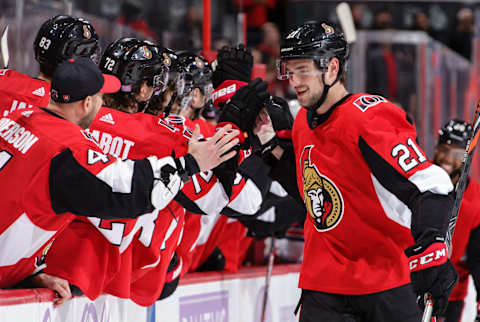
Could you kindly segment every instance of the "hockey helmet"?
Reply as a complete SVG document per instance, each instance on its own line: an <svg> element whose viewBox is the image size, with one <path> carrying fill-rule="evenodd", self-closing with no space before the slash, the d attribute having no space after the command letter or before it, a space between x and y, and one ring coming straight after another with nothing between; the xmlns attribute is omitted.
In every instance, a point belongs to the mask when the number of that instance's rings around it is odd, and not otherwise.
<svg viewBox="0 0 480 322"><path fill-rule="evenodd" d="M53 73L54 69L61 63L71 57L86 57L91 59L95 62L98 62L100 51L97 35L93 26L86 20L65 15L57 15L44 23L40 28L34 41L34 49L35 59L43 66L47 67Z"/></svg>
<svg viewBox="0 0 480 322"><path fill-rule="evenodd" d="M164 48L156 45L148 41L143 41L133 38L124 37L117 40L110 44L106 49L100 61L100 68L103 73L115 75L119 78L122 84L121 92L133 92L138 89L143 81L146 81L148 85L153 87L161 91L165 90L168 80L169 67L172 61L166 53Z"/></svg>
<svg viewBox="0 0 480 322"><path fill-rule="evenodd" d="M291 59L299 59L310 58L314 60L319 70L324 71L328 68L328 64L331 59L335 57L340 61L340 69L339 76L345 72L349 53L349 48L343 33L340 29L335 28L331 25L324 22L308 22L292 30L283 38L283 42L280 51L280 56L277 62L277 77L280 79L288 79L289 75L286 69L285 62Z"/></svg>
<svg viewBox="0 0 480 322"><path fill-rule="evenodd" d="M184 106L189 103L185 101L189 95L195 88L199 88L202 94L206 96L206 101L210 100L213 90L213 86L211 80L212 74L213 72L211 67L207 60L201 56L187 51L178 53L178 63L182 71L184 83L184 88L179 97L182 101L181 105Z"/></svg>
<svg viewBox="0 0 480 322"><path fill-rule="evenodd" d="M183 71L185 82L185 93L189 93L195 88L199 88L204 95L211 94L212 89L213 91L211 80L213 70L207 60L201 56L195 54L191 52L180 52L178 55L178 60L181 67Z"/></svg>
<svg viewBox="0 0 480 322"><path fill-rule="evenodd" d="M472 126L468 123L462 120L457 119L453 119L443 126L439 131L438 145L443 144L450 144L465 148L472 134Z"/></svg>

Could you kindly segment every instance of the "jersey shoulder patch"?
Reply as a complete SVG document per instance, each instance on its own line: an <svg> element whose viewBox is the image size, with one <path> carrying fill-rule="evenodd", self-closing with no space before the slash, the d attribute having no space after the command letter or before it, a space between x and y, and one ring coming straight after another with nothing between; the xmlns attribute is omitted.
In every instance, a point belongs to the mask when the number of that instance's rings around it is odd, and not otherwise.
<svg viewBox="0 0 480 322"><path fill-rule="evenodd" d="M378 95L374 95L366 94L360 96L354 100L352 104L363 112L364 112L371 107L375 106L381 103L385 103L388 101L383 97Z"/></svg>

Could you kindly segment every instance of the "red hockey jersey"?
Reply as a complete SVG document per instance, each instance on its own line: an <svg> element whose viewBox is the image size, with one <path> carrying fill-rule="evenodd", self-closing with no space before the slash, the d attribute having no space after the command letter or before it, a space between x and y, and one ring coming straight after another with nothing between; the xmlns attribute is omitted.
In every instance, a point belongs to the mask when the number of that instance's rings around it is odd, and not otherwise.
<svg viewBox="0 0 480 322"><path fill-rule="evenodd" d="M0 119L0 179L2 183L0 205L2 216L0 224L0 287L10 286L25 278L41 265L50 243L53 239L74 217L68 213L84 216L93 215L103 218L134 217L153 209L149 193L154 185L152 169L158 168L155 164L146 159L135 161L121 161L103 154L93 139L77 125L62 118L47 110L34 107L28 110L15 112Z"/></svg>
<svg viewBox="0 0 480 322"><path fill-rule="evenodd" d="M426 209L422 207L423 196L434 194L448 200L448 193L454 189L445 171L429 162L416 142L417 137L415 127L408 122L404 111L389 102L384 97L360 93L347 96L334 105L326 114L314 119L318 126L310 130L307 120L307 110L302 108L296 118L293 129L293 141L297 166L297 176L298 186L308 212L304 228L305 234L305 246L299 284L299 288L339 294L364 294L382 291L409 283L411 276L403 250L413 244L410 226L413 221L418 228L418 211L435 216L446 216L447 206L443 209Z"/></svg>
<svg viewBox="0 0 480 322"><path fill-rule="evenodd" d="M459 276L459 280L448 301L459 301L464 300L467 294L468 287L469 273L466 261L466 250L469 240L471 231L480 226L480 205L478 201L478 196L480 196L480 184L471 179L470 180L463 196L462 202L452 242L452 254L450 258L456 269Z"/></svg>
<svg viewBox="0 0 480 322"><path fill-rule="evenodd" d="M14 111L33 107L31 106L41 107L45 107L48 105L50 96L50 84L49 82L33 78L27 75L16 72L18 71L7 69L0 69L0 117L6 116Z"/></svg>
<svg viewBox="0 0 480 322"><path fill-rule="evenodd" d="M90 277L106 272L108 263L102 259L97 260L87 253L82 253L83 257L76 256L69 261L61 263L69 247L56 242L52 247L47 260L46 273L63 277L81 288L88 297L95 298L103 291L122 298L130 298L140 305L151 305L160 295L163 285L167 268L183 229L184 209L175 202L171 202L166 209L139 217L136 221L120 220L100 221L93 218L89 219L104 236L102 248L105 251L121 253L120 265L117 272L113 278L103 277L97 280ZM160 119L148 114L130 114L107 108L101 108L89 131L105 152L124 158L140 158L153 153L158 157L170 155L174 151L177 156L186 153L188 140L191 136L191 131L186 126L183 118L173 116L166 119ZM183 187L180 198L175 198L183 205L200 213L218 213L229 201L217 180L210 172L197 174ZM85 225L83 232L68 232L68 237L63 238L70 243L75 239L79 244L91 231L91 227ZM115 256L111 254L112 266L118 263ZM255 203L259 205L261 200L252 199L247 205ZM77 267L88 263L81 272Z"/></svg>

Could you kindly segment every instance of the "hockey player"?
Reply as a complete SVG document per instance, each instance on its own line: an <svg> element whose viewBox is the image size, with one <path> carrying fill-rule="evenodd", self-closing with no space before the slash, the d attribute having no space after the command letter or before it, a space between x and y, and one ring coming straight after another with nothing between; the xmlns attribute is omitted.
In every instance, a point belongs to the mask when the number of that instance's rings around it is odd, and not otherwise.
<svg viewBox="0 0 480 322"><path fill-rule="evenodd" d="M63 234L62 241L54 243L47 257L47 267L44 271L53 275L62 276L78 287L90 298L95 298L103 291L116 296L131 299L141 305L150 305L159 297L165 278L166 271L183 229L184 211L177 202L171 202L165 211L155 211L138 219L135 223L129 222L90 220L91 224L86 225L78 222ZM131 38L122 38L109 45L99 63L103 71L118 76L122 82L121 90L106 97L104 102L113 108L102 108L89 130L92 136L97 139L103 151L124 158L140 158L147 154L153 153L159 157L171 154L174 150L177 155L182 155L192 134L180 117L161 119L149 114L121 112L143 110L154 91L163 89L166 77L163 77L165 68L171 63L168 56L164 55L163 49L151 43ZM218 180L210 172L194 177L181 191L175 200L191 211L202 214L216 214L228 205L229 199ZM80 272L72 262L81 263L90 257L87 251L68 262L62 261L70 249L68 245L87 233L91 238L86 241L94 250L101 246L108 254L116 252L114 248L118 246L117 252L121 253L121 265L112 278L105 273L112 267L101 257L97 265L89 265ZM259 208L262 198L263 185L269 181L261 182L259 186L248 178L241 178L234 184L247 187L246 191L232 194L232 208L253 213ZM93 226L104 235L104 239L98 238L98 233L92 230ZM138 231L142 231L138 238L132 238ZM98 271L96 281L90 278ZM84 250L90 250L82 243ZM116 262L115 255L111 261ZM156 82L162 80L161 84Z"/></svg>
<svg viewBox="0 0 480 322"><path fill-rule="evenodd" d="M480 253L478 244L480 240L480 207L476 199L480 192L480 185L474 180L469 178L468 184L464 194L452 243L452 253L450 258L458 273L459 277L459 282L451 294L445 315L445 322L460 322L468 287L469 274L471 274L476 288L480 289ZM444 169L449 175L454 185L458 182L465 149L467 142L471 135L472 129L471 125L459 119L453 119L443 126L439 131L439 135L437 144L435 148L434 163Z"/></svg>
<svg viewBox="0 0 480 322"><path fill-rule="evenodd" d="M301 221L303 214L301 205L285 192L282 186L277 183L273 182L268 193L265 198L259 211L253 216L240 216L234 213L226 213L231 219L224 216L213 218L210 222L202 219L200 233L194 244L193 254L190 259L190 267L183 267L191 271L198 270L219 270L224 269L231 272L236 272L241 264L245 251L252 239L247 236L247 227L249 235L261 238L274 235L281 237L286 229L295 221ZM240 87L245 86L250 78L253 65L253 59L251 53L242 45L235 47L223 47L218 53L216 68L212 76L215 88L216 103L223 106L227 100L226 97L231 98ZM191 225L196 218L187 214L186 225ZM186 243L182 240L179 253L185 255L184 247ZM196 69L192 67L185 69L191 72ZM195 59L185 60L191 63ZM247 154L252 154L249 149ZM220 106L220 115L222 110Z"/></svg>
<svg viewBox="0 0 480 322"><path fill-rule="evenodd" d="M50 19L43 23L38 32L34 42L34 55L40 66L40 72L37 78L32 78L28 75L22 74L10 69L0 70L0 116L6 116L16 110L30 108L33 106L47 106L50 96L50 83L53 73L58 65L68 58L75 57L86 57L95 60L99 58L100 49L98 43L98 37L93 26L87 21L80 18L76 18L69 16L59 15Z"/></svg>
<svg viewBox="0 0 480 322"><path fill-rule="evenodd" d="M349 319L368 321L418 321L420 316L411 287L411 282L422 306L425 293L432 295L435 315L442 313L457 279L457 274L446 253L445 236L453 186L445 171L428 161L416 141L417 135L414 126L408 122L404 111L398 108L382 97L363 93L349 94L345 87L345 74L349 48L341 32L327 23L306 23L291 31L285 36L278 64L278 76L289 81L303 107L296 117L292 134L295 155L298 187L308 212L305 224L305 246L299 284L302 291L300 321L342 321ZM273 145L270 150L273 157L282 160L283 147Z"/></svg>
<svg viewBox="0 0 480 322"><path fill-rule="evenodd" d="M44 257L54 238L76 216L94 216L105 219L118 218L134 218L155 208L162 209L172 200L183 185L185 177L213 167L234 154L223 155L238 142L234 141L227 143L235 135L231 134L222 137L230 128L226 128L210 142L198 142L199 132L194 133L187 153L179 157L149 158L122 161L104 154L90 135L82 130L89 126L102 103L101 93L116 92L121 84L115 77L102 75L95 64L88 58L72 58L60 65L54 73L51 87L52 97L47 107L15 112L0 120L0 147L1 155L0 178L3 184L0 206L3 212L0 228L1 249L0 274L0 288L13 285L42 268ZM55 289L68 298L68 291Z"/></svg>

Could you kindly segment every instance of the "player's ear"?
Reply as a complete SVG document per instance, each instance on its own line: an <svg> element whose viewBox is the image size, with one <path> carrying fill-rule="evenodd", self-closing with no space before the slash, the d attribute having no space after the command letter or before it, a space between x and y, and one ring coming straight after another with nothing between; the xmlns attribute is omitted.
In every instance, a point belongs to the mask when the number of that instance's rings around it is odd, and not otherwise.
<svg viewBox="0 0 480 322"><path fill-rule="evenodd" d="M83 99L81 103L82 109L82 110L84 113L88 113L91 109L93 105L93 100L91 96L87 96L84 100Z"/></svg>
<svg viewBox="0 0 480 322"><path fill-rule="evenodd" d="M340 67L339 60L335 57L331 59L328 65L328 73L327 71L328 77L328 81L326 82L330 83L333 82L336 78L338 74L339 70L339 65Z"/></svg>

